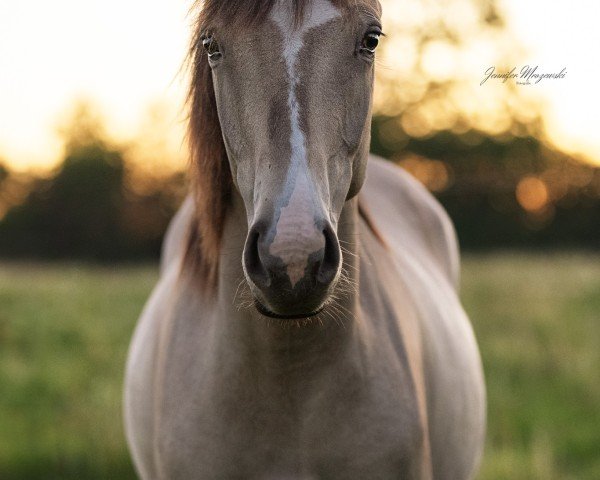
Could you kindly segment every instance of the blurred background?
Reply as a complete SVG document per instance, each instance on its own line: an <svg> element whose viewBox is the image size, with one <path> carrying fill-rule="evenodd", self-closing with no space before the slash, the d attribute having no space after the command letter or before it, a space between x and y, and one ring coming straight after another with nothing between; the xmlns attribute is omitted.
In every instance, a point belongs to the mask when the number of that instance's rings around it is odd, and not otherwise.
<svg viewBox="0 0 600 480"><path fill-rule="evenodd" d="M488 384L489 429L480 479L600 479L600 149L600 95L596 88L600 67L593 54L600 42L600 7L594 1L443 0L383 0L385 37L379 52L371 149L406 169L435 194L454 220L463 253L462 298L479 340ZM127 345L137 318L157 276L157 260L164 230L187 190L184 98L187 78L184 62L193 16L188 15L191 1L41 0L0 3L0 479L134 478L121 427L121 387ZM559 78L519 77L528 66L536 74L561 74ZM496 75L514 71L518 78L487 78L492 66Z"/></svg>

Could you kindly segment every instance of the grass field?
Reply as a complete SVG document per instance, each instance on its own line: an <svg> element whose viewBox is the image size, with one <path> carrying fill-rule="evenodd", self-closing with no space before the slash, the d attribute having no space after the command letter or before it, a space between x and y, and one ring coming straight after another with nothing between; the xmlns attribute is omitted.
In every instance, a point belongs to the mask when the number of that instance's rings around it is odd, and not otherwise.
<svg viewBox="0 0 600 480"><path fill-rule="evenodd" d="M0 479L116 479L135 478L126 449L121 424L121 391L125 354L134 323L157 275L155 267L103 268L78 265L0 264ZM578 254L540 255L497 254L464 258L462 298L474 325L482 353L487 378L489 418L486 452L479 479L600 479L600 256Z"/></svg>

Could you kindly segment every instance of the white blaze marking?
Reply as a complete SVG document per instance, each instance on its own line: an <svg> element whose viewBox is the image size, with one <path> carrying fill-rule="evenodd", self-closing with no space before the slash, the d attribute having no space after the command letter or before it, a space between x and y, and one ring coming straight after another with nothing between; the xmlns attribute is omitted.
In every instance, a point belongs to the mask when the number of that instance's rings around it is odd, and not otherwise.
<svg viewBox="0 0 600 480"><path fill-rule="evenodd" d="M291 1L280 0L271 11L271 18L283 34L283 54L289 79L288 106L290 110L290 120L291 132L290 136L291 156L283 198L290 198L287 207L282 207L276 229L276 235L269 249L271 254L282 259L287 266L287 272L293 288L303 276L310 254L323 248L325 241L322 232L315 228L314 219L316 210L314 202L315 188L308 170L305 136L300 127L299 105L296 95L296 87L299 81L296 66L298 55L303 45L303 37L309 30L326 23L340 16L340 12L326 0L312 0L310 11L305 11L302 24L296 27L293 24L294 19Z"/></svg>
<svg viewBox="0 0 600 480"><path fill-rule="evenodd" d="M310 254L324 248L324 236L314 226L313 205L310 192L310 184L305 172L301 170L296 178L295 187L287 207L283 207L277 225L277 234L269 249L271 254L280 258L286 262L287 273L293 288L304 275L308 260Z"/></svg>
<svg viewBox="0 0 600 480"><path fill-rule="evenodd" d="M284 38L283 54L290 83L288 97L288 105L290 109L291 135L290 141L292 149L292 164L306 162L306 151L304 134L300 128L299 121L299 107L295 92L299 79L295 68L298 55L303 45L303 38L306 32L314 28L330 21L340 16L340 12L326 0L314 0L310 3L311 11L305 12L302 24L295 27L293 23L294 19L291 1L279 0L271 12L271 19L276 23Z"/></svg>

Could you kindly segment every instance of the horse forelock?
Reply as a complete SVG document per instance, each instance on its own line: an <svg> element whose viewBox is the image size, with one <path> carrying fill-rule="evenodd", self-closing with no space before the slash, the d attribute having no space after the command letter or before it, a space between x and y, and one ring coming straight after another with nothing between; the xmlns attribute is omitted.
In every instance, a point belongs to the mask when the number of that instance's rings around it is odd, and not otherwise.
<svg viewBox="0 0 600 480"><path fill-rule="evenodd" d="M276 4L285 0L197 0L192 8L199 11L197 26L204 27L210 25L213 21L218 20L230 25L243 26L249 26L258 24L265 20ZM302 18L304 10L311 4L313 0L287 0L291 6L296 22ZM329 0L335 6L339 6L350 3L357 0Z"/></svg>

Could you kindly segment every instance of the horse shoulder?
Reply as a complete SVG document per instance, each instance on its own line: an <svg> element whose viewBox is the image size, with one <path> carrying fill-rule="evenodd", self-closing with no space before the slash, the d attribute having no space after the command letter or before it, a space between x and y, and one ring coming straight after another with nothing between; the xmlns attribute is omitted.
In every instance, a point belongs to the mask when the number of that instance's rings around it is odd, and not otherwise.
<svg viewBox="0 0 600 480"><path fill-rule="evenodd" d="M390 162L372 155L369 160L366 182L361 193L370 214L374 217L377 228L381 230L385 238L400 239L409 247L425 255L436 264L455 289L458 289L460 265L458 245L455 231L449 216L432 194L406 171Z"/></svg>
<svg viewBox="0 0 600 480"><path fill-rule="evenodd" d="M130 344L126 366L124 396L124 415L126 435L135 465L141 478L156 478L155 446L156 408L155 404L157 383L156 375L159 370L161 343L164 342L165 328L172 316L177 287L180 277L181 263L184 257L187 233L193 213L193 203L191 197L187 197L170 224L163 242L160 266L160 276L139 318Z"/></svg>
<svg viewBox="0 0 600 480"><path fill-rule="evenodd" d="M178 274L176 266L172 265L162 273L159 280L145 306L136 326L130 345L127 360L125 376L124 397L124 416L126 436L133 459L141 479L156 478L154 457L155 425L156 372L159 368L159 358L161 330L166 319L169 315L169 300L173 293L173 288Z"/></svg>
<svg viewBox="0 0 600 480"><path fill-rule="evenodd" d="M410 295L403 297L402 304L413 304L417 317L416 324L412 324L410 314L400 322L405 330L418 332L411 338L419 337L419 352L415 356L421 358L433 472L435 478L470 478L480 458L485 429L485 393L480 359L472 328L458 298L459 262L456 235L447 214L433 196L406 172L390 163L371 157L363 194L363 201L375 228L379 230L396 267L397 278L386 282L387 287L400 295L403 283Z"/></svg>

